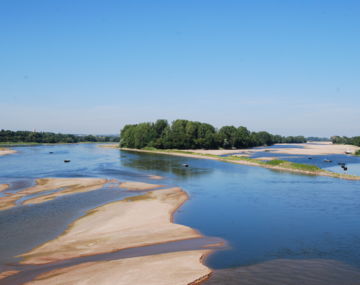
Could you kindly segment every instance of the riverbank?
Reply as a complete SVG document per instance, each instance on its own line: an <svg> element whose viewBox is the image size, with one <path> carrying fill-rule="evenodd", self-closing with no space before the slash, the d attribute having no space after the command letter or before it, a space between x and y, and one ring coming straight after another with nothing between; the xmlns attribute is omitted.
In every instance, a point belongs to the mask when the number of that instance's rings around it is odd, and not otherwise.
<svg viewBox="0 0 360 285"><path fill-rule="evenodd" d="M164 150L156 149L152 150L148 149L138 149L120 148L121 150L126 151L140 152L161 154L168 155L187 157L195 158L216 160L224 162L228 162L233 163L250 166L255 166L262 167L274 170L302 174L318 176L322 176L345 179L348 180L360 180L360 176L357 176L337 173L325 170L313 165L295 163L283 160L275 160L263 161L243 156L227 156L223 157L218 155L208 153L204 153L204 150L199 150L199 152L195 152L186 150ZM239 151L237 149L237 154Z"/></svg>
<svg viewBox="0 0 360 285"><path fill-rule="evenodd" d="M5 148L0 148L0 156L2 156L16 153L16 151L11 149Z"/></svg>

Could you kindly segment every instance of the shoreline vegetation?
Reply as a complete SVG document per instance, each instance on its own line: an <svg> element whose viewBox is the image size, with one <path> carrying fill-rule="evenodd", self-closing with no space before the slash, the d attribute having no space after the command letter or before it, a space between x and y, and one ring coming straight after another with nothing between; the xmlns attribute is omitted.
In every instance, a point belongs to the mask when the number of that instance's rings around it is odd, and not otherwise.
<svg viewBox="0 0 360 285"><path fill-rule="evenodd" d="M161 154L188 157L204 159L209 159L251 166L257 166L279 171L289 172L310 175L318 176L322 176L345 179L348 180L360 180L360 176L344 174L337 173L325 170L313 165L296 163L277 159L264 161L257 159L251 158L244 156L238 156L232 155L224 157L217 155L206 153L195 152L196 150L191 151L183 150L177 150L175 149L167 150L151 148L137 149L120 147L120 150L137 152L141 152Z"/></svg>
<svg viewBox="0 0 360 285"><path fill-rule="evenodd" d="M119 142L119 136L99 135L84 135L64 134L49 132L25 131L14 131L1 129L0 132L0 145L14 145L18 144L23 145L32 145L48 143L65 143L104 142Z"/></svg>

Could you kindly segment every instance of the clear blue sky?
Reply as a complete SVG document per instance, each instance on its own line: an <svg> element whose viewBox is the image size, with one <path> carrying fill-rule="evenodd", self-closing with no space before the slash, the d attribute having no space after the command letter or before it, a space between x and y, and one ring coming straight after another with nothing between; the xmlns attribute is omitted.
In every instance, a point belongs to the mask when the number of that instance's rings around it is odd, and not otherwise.
<svg viewBox="0 0 360 285"><path fill-rule="evenodd" d="M209 122L218 127L224 125L244 125L255 131L265 130L285 135L360 135L360 1L304 0L300 1L182 0L175 1L67 0L0 0L0 128L37 130L79 133L117 133L124 124L164 118L170 120L181 118Z"/></svg>

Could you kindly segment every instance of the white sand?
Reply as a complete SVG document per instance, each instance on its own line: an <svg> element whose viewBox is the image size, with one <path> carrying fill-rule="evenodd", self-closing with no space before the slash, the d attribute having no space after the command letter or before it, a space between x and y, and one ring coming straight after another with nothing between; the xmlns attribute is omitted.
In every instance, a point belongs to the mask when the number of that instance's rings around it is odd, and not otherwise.
<svg viewBox="0 0 360 285"><path fill-rule="evenodd" d="M68 228L61 236L42 245L22 255L26 259L21 263L32 264L39 264L77 257L115 251L122 249L200 237L201 236L197 231L185 226L172 223L172 215L177 208L188 199L188 195L179 188L171 188L164 190L159 190L147 193L143 195L104 205L88 212L88 214L74 222Z"/></svg>

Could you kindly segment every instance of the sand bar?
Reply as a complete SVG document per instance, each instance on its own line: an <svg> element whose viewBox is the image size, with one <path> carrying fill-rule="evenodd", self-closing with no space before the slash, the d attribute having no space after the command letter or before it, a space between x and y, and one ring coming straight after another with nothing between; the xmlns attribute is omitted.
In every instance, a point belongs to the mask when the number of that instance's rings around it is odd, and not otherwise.
<svg viewBox="0 0 360 285"><path fill-rule="evenodd" d="M40 193L46 191L63 188L65 188L61 191L46 195L36 197L25 201L24 204L31 204L40 203L55 199L55 198L60 196L96 190L102 188L107 181L106 179L94 178L42 178L36 180L36 185L14 193L7 193L7 196L3 197L0 197L0 210L5 210L16 206L16 201L20 199L29 195Z"/></svg>
<svg viewBox="0 0 360 285"><path fill-rule="evenodd" d="M140 182L122 182L124 183L120 183L119 187L122 188L124 188L130 191L141 191L150 190L161 187L163 186L161 185L152 184Z"/></svg>
<svg viewBox="0 0 360 285"><path fill-rule="evenodd" d="M16 153L17 151L11 149L5 148L0 148L0 156L2 156Z"/></svg>
<svg viewBox="0 0 360 285"><path fill-rule="evenodd" d="M20 272L16 270L8 270L10 271L5 271L0 273L0 280L3 279L7 278L8 277L16 274Z"/></svg>
<svg viewBox="0 0 360 285"><path fill-rule="evenodd" d="M127 285L131 284L142 285L181 285L196 284L202 280L206 279L211 272L209 268L201 264L202 256L209 251L203 250L198 250L196 251L186 251L122 259L118 260L97 262L91 262L78 265L55 270L45 273L39 276L33 281L26 283L28 285L32 285L79 284L96 284L103 285L108 284Z"/></svg>
<svg viewBox="0 0 360 285"><path fill-rule="evenodd" d="M1 192L7 189L9 186L8 184L0 184L0 192Z"/></svg>
<svg viewBox="0 0 360 285"><path fill-rule="evenodd" d="M55 261L60 260L115 251L126 248L137 247L166 242L201 237L197 231L185 226L172 223L172 213L188 199L187 194L180 188L176 187L168 189L149 192L143 195L107 204L89 211L86 215L72 223L64 233L57 238L46 243L21 256L26 258L21 263L30 264L42 264Z"/></svg>

